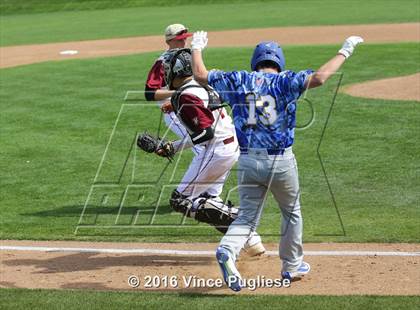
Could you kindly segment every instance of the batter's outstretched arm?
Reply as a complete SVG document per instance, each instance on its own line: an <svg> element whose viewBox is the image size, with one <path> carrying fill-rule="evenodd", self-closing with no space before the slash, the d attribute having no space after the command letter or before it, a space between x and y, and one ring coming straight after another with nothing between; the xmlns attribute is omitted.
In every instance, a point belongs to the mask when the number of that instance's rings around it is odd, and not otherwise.
<svg viewBox="0 0 420 310"><path fill-rule="evenodd" d="M203 31L199 31L194 33L191 45L192 49L192 68L194 79L202 85L207 85L208 81L208 72L205 66L202 56L202 51L206 46L208 41L207 37L207 33Z"/></svg>
<svg viewBox="0 0 420 310"><path fill-rule="evenodd" d="M192 53L192 66L194 78L196 81L202 85L207 85L208 79L208 72L206 68L202 58L202 54L201 50L193 50Z"/></svg>
<svg viewBox="0 0 420 310"><path fill-rule="evenodd" d="M314 72L306 82L305 88L314 88L323 85L331 76L331 75L335 74L338 70L344 63L346 58L342 54L338 54L322 66L315 72Z"/></svg>
<svg viewBox="0 0 420 310"><path fill-rule="evenodd" d="M317 70L306 82L305 88L312 88L317 87L322 85L334 74L338 71L340 67L344 64L345 60L351 56L353 52L355 47L359 44L363 42L362 37L352 36L346 39L342 47L338 52L338 54L331 59Z"/></svg>

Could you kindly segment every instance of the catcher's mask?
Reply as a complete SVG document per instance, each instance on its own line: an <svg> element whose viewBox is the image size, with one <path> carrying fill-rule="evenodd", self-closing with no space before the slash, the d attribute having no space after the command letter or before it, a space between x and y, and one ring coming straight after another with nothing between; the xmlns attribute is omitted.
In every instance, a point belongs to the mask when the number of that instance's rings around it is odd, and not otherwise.
<svg viewBox="0 0 420 310"><path fill-rule="evenodd" d="M170 50L165 54L164 58L163 63L165 74L165 81L169 89L173 89L172 84L173 80L177 77L185 77L192 76L192 68L191 63L192 59L191 54L191 50L188 48L183 48L181 49L174 49Z"/></svg>

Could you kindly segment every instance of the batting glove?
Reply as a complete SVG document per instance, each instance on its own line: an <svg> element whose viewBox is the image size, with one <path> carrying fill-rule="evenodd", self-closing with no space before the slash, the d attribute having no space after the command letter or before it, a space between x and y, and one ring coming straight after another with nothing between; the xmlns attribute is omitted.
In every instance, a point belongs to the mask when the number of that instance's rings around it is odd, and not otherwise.
<svg viewBox="0 0 420 310"><path fill-rule="evenodd" d="M202 31L198 31L194 33L193 36L192 40L191 45L192 50L200 50L200 51L206 47L208 42L207 33L207 32Z"/></svg>
<svg viewBox="0 0 420 310"><path fill-rule="evenodd" d="M350 57L353 53L356 46L361 43L364 42L363 38L358 36L350 36L345 40L343 45L341 49L338 52L338 53L344 55L346 59Z"/></svg>

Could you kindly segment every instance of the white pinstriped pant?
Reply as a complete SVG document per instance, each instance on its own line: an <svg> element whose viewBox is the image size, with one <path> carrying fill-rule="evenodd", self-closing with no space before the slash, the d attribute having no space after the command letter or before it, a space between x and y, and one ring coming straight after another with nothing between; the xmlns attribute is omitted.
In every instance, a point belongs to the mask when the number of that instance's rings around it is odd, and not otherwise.
<svg viewBox="0 0 420 310"><path fill-rule="evenodd" d="M231 168L237 160L238 156L228 148L228 152L224 155L220 153L220 148L219 150L212 160L210 167L206 167L205 163L211 153L202 146L196 145L192 147L194 157L181 182L177 189L181 193L188 196L194 195L197 196L206 191L209 195L218 196L222 193L224 182ZM181 139L188 139L188 134L184 126L180 122L175 113L164 113L164 119L167 126L169 128ZM219 167L218 166L221 156L228 161L230 156L234 160L228 168L224 167L226 164ZM217 178L215 178L213 173L215 170L219 171L226 170ZM194 187L193 182L201 184ZM237 143L230 143L234 145L237 147Z"/></svg>
<svg viewBox="0 0 420 310"><path fill-rule="evenodd" d="M221 194L223 187L231 169L236 162L239 156L238 145L236 141L225 145L222 141L212 144L208 145L199 152L193 159L189 167L177 189L181 193L192 198L194 198L205 192L209 193L210 195L217 196Z"/></svg>

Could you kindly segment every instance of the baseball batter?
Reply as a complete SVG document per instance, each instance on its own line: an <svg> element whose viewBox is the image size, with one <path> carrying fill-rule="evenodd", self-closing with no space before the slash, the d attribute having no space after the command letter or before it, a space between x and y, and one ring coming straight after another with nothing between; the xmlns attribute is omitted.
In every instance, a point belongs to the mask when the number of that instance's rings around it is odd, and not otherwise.
<svg viewBox="0 0 420 310"><path fill-rule="evenodd" d="M163 111L168 113L164 113L164 120L166 124L180 139L186 143L188 143L188 134L185 128L180 122L173 111L171 111L171 105L169 99L174 93L174 90L169 89L165 80L165 70L163 65L164 57L174 49L185 48L187 38L193 36L183 24L172 24L167 27L165 31L165 41L168 46L168 50L162 53L155 62L149 72L145 87L145 96L147 101L156 101ZM206 194L210 197L217 197L222 190L223 184L216 182L208 187ZM191 146L194 154L196 156L201 153L203 147L198 144ZM187 173L186 178L191 179L198 171L191 168ZM195 163L198 159L194 158Z"/></svg>
<svg viewBox="0 0 420 310"><path fill-rule="evenodd" d="M296 160L292 150L296 112L296 103L301 94L308 89L323 85L328 78L338 70L347 58L351 56L356 46L364 40L360 37L354 36L347 38L338 53L317 71L307 70L296 72L285 70L285 60L281 47L275 42L262 42L256 46L251 61L252 72L241 71L225 72L217 70L207 71L202 59L201 51L207 46L207 32L195 32L192 40L194 77L200 84L212 86L231 107L240 148L239 168L240 174L238 175L240 202L239 214L221 241L216 253L216 257L227 285L234 291L241 290L241 276L235 265L240 250L258 225L267 193L271 191L282 213L282 231L279 252L282 263L282 277L291 279L305 275L311 270L309 264L303 261L302 234L302 218L299 197L300 193Z"/></svg>

